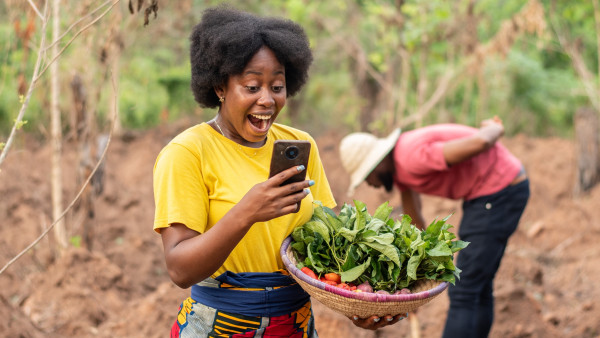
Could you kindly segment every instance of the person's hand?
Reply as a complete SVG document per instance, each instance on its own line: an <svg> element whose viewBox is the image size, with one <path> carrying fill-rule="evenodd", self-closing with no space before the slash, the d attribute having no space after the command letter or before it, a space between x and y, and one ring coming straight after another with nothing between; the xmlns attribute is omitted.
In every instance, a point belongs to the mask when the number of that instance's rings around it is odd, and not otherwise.
<svg viewBox="0 0 600 338"><path fill-rule="evenodd" d="M244 212L243 214L248 216L252 223L266 221L294 212L301 200L307 196L310 192L308 188L314 184L314 181L305 180L305 181L279 186L285 181L300 171L305 170L304 166L296 166L285 170L267 180L252 187L240 201L237 205L238 208L243 208Z"/></svg>
<svg viewBox="0 0 600 338"><path fill-rule="evenodd" d="M481 123L481 127L484 127L492 125L499 125L503 127L503 123L501 119L496 115L492 118L483 120Z"/></svg>
<svg viewBox="0 0 600 338"><path fill-rule="evenodd" d="M389 325L392 325L403 319L408 317L408 313L403 313L405 314L401 314L394 316L388 315L383 317L373 316L366 318L360 318L357 316L350 317L350 319L356 326L364 329L375 330L382 328Z"/></svg>
<svg viewBox="0 0 600 338"><path fill-rule="evenodd" d="M486 135L486 139L496 140L504 134L504 128L502 120L497 116L492 117L494 118L484 120L481 122L481 126L480 131Z"/></svg>

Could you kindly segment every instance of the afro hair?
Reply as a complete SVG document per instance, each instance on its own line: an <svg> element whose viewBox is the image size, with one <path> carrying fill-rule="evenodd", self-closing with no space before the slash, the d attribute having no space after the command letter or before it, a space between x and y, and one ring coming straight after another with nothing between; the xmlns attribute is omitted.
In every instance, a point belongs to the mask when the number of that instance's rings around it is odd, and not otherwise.
<svg viewBox="0 0 600 338"><path fill-rule="evenodd" d="M288 97L295 95L305 83L308 77L308 70L313 59L308 40L302 27L291 20L271 17L260 17L225 6L220 6L207 9L203 12L201 22L195 26L190 37L191 83L191 88L196 101L203 107L212 108L219 106L219 100L213 88L224 84L230 76L240 74L254 55L261 47L266 46L272 50L280 63L285 67L286 89Z"/></svg>

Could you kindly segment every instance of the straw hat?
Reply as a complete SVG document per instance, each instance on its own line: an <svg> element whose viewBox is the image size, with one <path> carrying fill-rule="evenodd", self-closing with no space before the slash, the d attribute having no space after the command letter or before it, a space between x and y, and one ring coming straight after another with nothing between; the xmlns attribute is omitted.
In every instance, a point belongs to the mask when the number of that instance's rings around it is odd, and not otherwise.
<svg viewBox="0 0 600 338"><path fill-rule="evenodd" d="M401 133L401 129L397 129L384 138L379 138L369 133L359 132L350 134L344 137L340 144L340 153L342 165L350 175L350 186L348 191L348 195L352 195L355 189L373 170L394 147Z"/></svg>

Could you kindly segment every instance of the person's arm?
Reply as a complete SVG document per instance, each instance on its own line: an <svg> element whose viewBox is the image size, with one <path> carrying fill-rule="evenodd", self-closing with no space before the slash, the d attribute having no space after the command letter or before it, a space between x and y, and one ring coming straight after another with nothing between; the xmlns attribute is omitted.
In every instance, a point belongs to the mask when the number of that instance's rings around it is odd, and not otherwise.
<svg viewBox="0 0 600 338"><path fill-rule="evenodd" d="M161 230L161 234L168 273L174 283L182 288L187 288L211 276L223 263L254 223L270 220L274 218L289 214L295 211L297 204L309 193L304 189L310 186L308 180L302 182L290 184L280 187L283 182L298 172L298 168L294 167L280 173L266 181L256 185L210 229L201 235L182 224L174 224Z"/></svg>
<svg viewBox="0 0 600 338"><path fill-rule="evenodd" d="M485 151L493 146L496 142L504 133L504 128L501 120L496 115L494 118L483 121L478 132L471 136L466 138L456 139L445 143L443 147L443 153L446 163L450 166L454 165L469 159Z"/></svg>
<svg viewBox="0 0 600 338"><path fill-rule="evenodd" d="M413 222L419 229L424 230L426 226L421 211L421 201L420 194L414 191L410 190L401 191L401 196L402 206L405 214L407 214L411 217Z"/></svg>

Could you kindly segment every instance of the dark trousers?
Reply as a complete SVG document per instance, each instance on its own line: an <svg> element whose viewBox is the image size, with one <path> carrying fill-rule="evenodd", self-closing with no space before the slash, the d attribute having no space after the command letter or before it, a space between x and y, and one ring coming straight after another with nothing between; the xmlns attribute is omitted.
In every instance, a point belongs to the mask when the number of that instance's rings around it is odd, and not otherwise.
<svg viewBox="0 0 600 338"><path fill-rule="evenodd" d="M448 290L450 305L443 335L444 338L472 338L487 337L493 323L494 313L493 281L503 256L508 239L516 229L529 197L529 181L526 180L515 185L510 186L494 194L463 202L463 216L458 233L460 239L471 243L458 253L456 266L461 269L460 278L455 284L450 286Z"/></svg>

